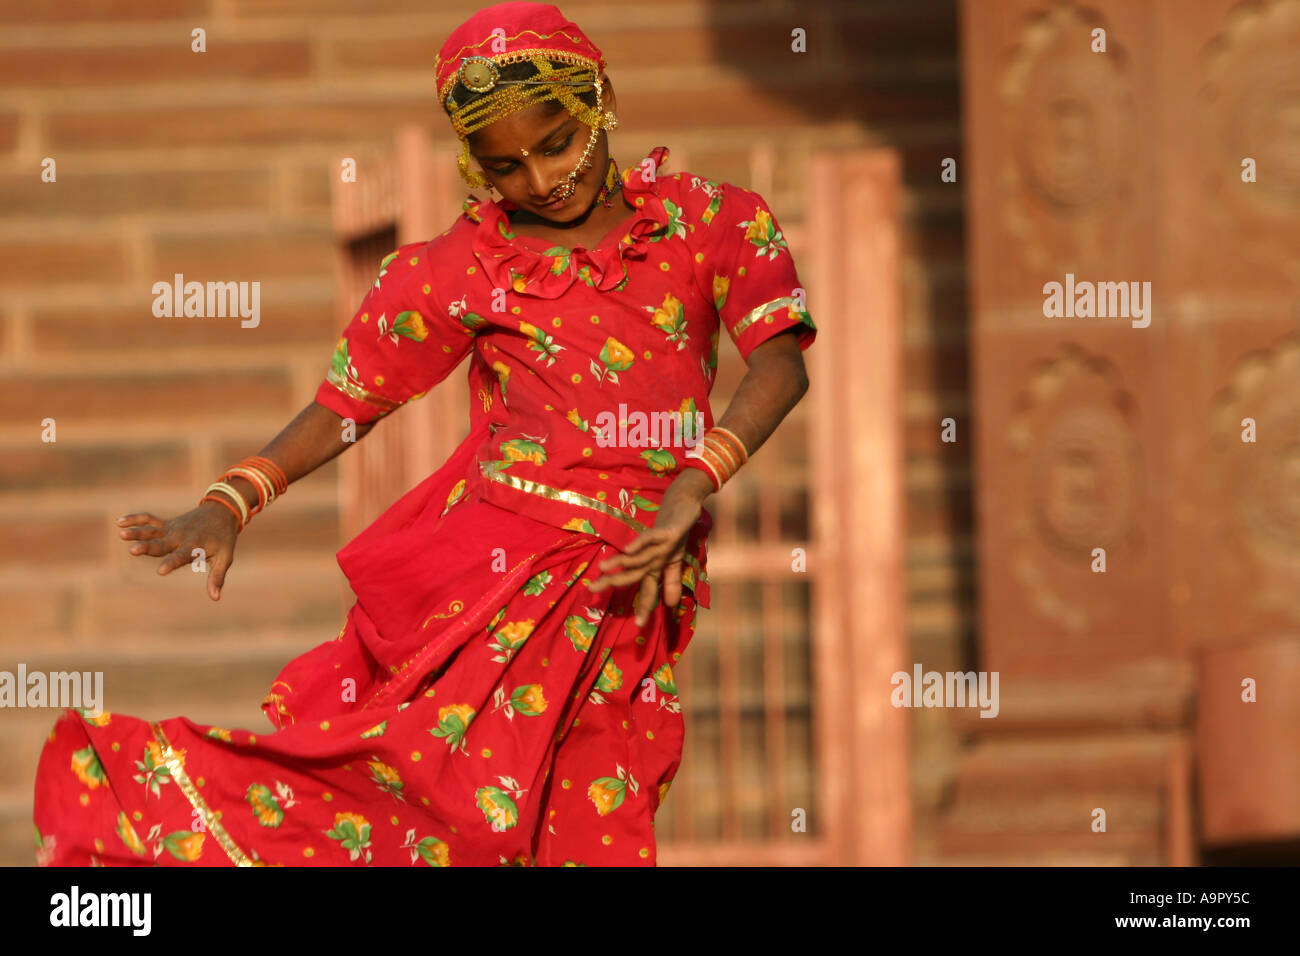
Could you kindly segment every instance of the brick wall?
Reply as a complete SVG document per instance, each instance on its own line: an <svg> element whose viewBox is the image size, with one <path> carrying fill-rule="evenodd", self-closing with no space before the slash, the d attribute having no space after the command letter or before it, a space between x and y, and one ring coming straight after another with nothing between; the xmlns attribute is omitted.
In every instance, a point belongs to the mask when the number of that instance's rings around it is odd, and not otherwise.
<svg viewBox="0 0 1300 956"><path fill-rule="evenodd" d="M113 533L112 518L133 509L170 516L188 508L223 466L262 447L311 398L350 303L334 303L328 179L341 157L385 146L398 122L426 122L455 154L431 95L433 58L444 36L477 5L389 0L51 0L0 7L0 510L10 545L0 551L0 668L104 670L109 709L154 718L178 714L226 725L264 726L259 699L285 660L335 635L350 601L332 554L338 546L337 462L300 482L244 534L221 602L208 601L201 577L185 570L159 580L154 559L132 559ZM952 0L733 0L663 0L642 4L582 1L560 4L607 54L622 121L613 149L625 165L661 142L689 155L692 170L761 190L791 226L811 216L793 172L812 149L886 143L901 150L906 175L904 257L909 628L916 659L937 670L964 667L971 625L969 466L964 452L937 442L938 420L967 415L963 247L960 194L938 180L940 159L959 155L957 20ZM31 862L30 782L52 711L0 711L0 864ZM242 330L237 319L157 319L151 314L152 284L179 272L199 281L260 281L262 325ZM917 710L915 743L918 837L923 843L954 747L940 711ZM775 147L776 167L757 182L746 158L756 141ZM789 53L793 27L808 31L808 54ZM207 31L207 53L190 53L190 31ZM57 421L57 443L40 441L41 419ZM57 184L40 182L45 157L57 161Z"/></svg>

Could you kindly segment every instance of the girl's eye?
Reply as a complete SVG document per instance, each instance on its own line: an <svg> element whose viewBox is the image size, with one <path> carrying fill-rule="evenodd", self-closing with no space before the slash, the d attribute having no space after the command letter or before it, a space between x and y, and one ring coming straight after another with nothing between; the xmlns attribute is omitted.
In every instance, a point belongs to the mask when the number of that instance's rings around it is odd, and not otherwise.
<svg viewBox="0 0 1300 956"><path fill-rule="evenodd" d="M545 155L551 156L560 154L566 150L571 144L574 136L571 133L570 136L561 144L545 152Z"/></svg>
<svg viewBox="0 0 1300 956"><path fill-rule="evenodd" d="M517 162L512 161L503 167L484 167L484 169L494 175L503 176L511 173L521 165ZM562 143L544 152L544 155L551 156L559 155L569 148L573 141L574 134L570 134L568 138Z"/></svg>

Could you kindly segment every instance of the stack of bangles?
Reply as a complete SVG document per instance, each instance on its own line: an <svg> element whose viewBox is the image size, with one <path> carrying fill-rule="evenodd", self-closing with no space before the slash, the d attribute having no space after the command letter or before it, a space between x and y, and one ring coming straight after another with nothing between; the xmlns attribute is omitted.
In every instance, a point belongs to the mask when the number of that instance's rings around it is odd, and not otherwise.
<svg viewBox="0 0 1300 956"><path fill-rule="evenodd" d="M237 519L239 532L244 529L251 517L259 513L270 503L288 490L288 480L284 471L270 459L259 456L249 456L225 472L219 480L208 486L199 503L214 501L228 508ZM259 502L251 509L242 494L226 480L232 477L244 478L256 488Z"/></svg>
<svg viewBox="0 0 1300 956"><path fill-rule="evenodd" d="M703 437L696 446L685 453L686 465L705 471L711 478L717 492L747 460L748 454L743 443L732 431L715 425Z"/></svg>

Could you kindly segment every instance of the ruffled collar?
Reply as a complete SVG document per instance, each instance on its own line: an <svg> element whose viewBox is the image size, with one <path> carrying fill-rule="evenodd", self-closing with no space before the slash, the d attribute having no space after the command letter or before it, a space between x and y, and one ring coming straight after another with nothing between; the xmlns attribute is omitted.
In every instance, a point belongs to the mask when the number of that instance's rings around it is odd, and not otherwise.
<svg viewBox="0 0 1300 956"><path fill-rule="evenodd" d="M534 237L516 236L510 229L507 210L516 208L510 202L467 199L463 207L464 217L477 224L472 249L493 286L545 299L559 298L577 279L600 292L621 288L627 277L627 260L644 259L650 239L670 225L670 218L658 189L659 175L670 151L662 146L653 149L646 159L653 161L655 174L648 183L642 173L645 161L622 172L622 196L626 206L636 214L620 239L604 238L595 249L557 247L543 248L545 241Z"/></svg>

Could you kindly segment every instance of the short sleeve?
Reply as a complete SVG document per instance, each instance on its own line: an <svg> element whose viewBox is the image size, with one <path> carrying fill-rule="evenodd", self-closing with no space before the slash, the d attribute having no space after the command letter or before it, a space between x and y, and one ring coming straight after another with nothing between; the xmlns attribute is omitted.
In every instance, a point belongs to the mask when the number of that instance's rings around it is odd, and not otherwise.
<svg viewBox="0 0 1300 956"><path fill-rule="evenodd" d="M696 253L696 276L702 290L712 300L720 318L745 361L759 344L789 329L797 329L801 349L808 349L817 333L806 307L806 296L784 236L770 208L759 194L728 184L719 184L691 177L683 183L689 187L683 199L683 213L687 223L695 225L689 241Z"/></svg>
<svg viewBox="0 0 1300 956"><path fill-rule="evenodd" d="M471 350L478 323L468 322L460 303L443 304L437 296L432 267L432 242L415 242L402 247L382 258L377 276L336 346L329 369L314 400L345 418L364 424L386 415L409 400L420 397L448 376Z"/></svg>

